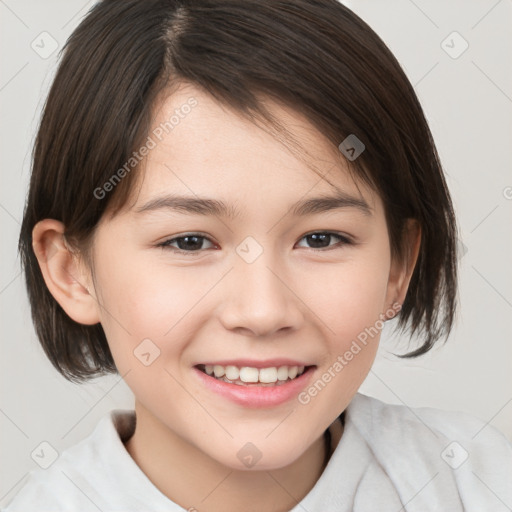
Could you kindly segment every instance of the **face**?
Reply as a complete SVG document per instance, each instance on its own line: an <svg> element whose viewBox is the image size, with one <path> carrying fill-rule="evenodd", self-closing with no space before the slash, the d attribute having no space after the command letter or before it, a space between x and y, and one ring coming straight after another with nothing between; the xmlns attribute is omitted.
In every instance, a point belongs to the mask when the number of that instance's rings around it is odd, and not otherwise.
<svg viewBox="0 0 512 512"><path fill-rule="evenodd" d="M378 196L351 179L340 155L303 117L274 103L271 107L309 154L309 160L327 180L322 178L270 134L220 105L199 89L187 86L163 101L158 109L145 158L144 180L124 209L112 219L104 217L94 236L94 294L101 305L98 313L118 369L134 393L141 409L162 427L226 466L245 469L238 450L250 441L263 455L257 469L280 468L296 460L346 407L368 373L376 354L383 317L398 296L398 274L393 269L383 206ZM259 383L240 385L221 382L203 371L214 365L257 368L305 366L303 374L281 385L263 386ZM350 205L301 212L296 203L343 195L357 199ZM170 203L170 195L196 200L204 198L227 205L227 211L208 212L204 207L187 210L183 200ZM244 370L245 379L275 379L274 370ZM376 326L379 332L361 342L364 331ZM177 110L172 129L161 131Z"/></svg>

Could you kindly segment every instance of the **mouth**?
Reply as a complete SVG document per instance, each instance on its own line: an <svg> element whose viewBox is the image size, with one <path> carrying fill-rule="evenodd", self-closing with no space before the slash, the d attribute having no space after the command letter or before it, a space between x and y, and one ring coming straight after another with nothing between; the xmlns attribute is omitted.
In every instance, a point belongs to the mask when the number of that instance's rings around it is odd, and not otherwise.
<svg viewBox="0 0 512 512"><path fill-rule="evenodd" d="M312 380L316 373L317 365L305 365L298 361L282 359L262 361L241 360L233 361L217 361L211 364L204 363L193 366L194 373L203 387L207 390L240 406L253 409L260 408L268 409L288 403L295 398Z"/></svg>
<svg viewBox="0 0 512 512"><path fill-rule="evenodd" d="M255 386L260 387L277 387L288 383L298 378L307 372L316 367L315 365L303 366L297 366L287 365L259 368L247 366L239 366L229 365L225 366L216 364L199 364L194 367L208 376L225 383L251 387Z"/></svg>

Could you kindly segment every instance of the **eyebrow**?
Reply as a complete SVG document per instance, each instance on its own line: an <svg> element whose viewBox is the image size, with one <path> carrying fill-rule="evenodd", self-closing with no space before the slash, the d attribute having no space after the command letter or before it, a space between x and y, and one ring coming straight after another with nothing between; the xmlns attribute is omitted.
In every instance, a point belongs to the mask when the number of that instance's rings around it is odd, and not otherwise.
<svg viewBox="0 0 512 512"><path fill-rule="evenodd" d="M166 210L175 211L180 213L229 218L233 220L240 216L240 212L232 205L219 200L202 197L168 195L152 199L134 210L138 214L160 210ZM335 195L326 195L302 200L294 204L290 209L292 216L304 216L341 209L354 208L366 216L372 216L373 209L369 206L365 200L349 195L339 190Z"/></svg>

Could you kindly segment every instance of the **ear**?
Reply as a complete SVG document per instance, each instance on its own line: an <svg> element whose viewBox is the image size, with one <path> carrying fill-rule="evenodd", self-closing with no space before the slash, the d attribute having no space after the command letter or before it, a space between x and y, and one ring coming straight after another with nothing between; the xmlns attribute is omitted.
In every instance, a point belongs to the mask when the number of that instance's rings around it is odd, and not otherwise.
<svg viewBox="0 0 512 512"><path fill-rule="evenodd" d="M36 224L32 232L32 245L46 284L50 292L71 319L79 323L89 325L97 324L100 320L98 303L95 297L88 290L93 290L91 276L82 258L68 246L64 236L65 225L55 219L44 219Z"/></svg>
<svg viewBox="0 0 512 512"><path fill-rule="evenodd" d="M391 264L386 297L386 303L387 307L391 307L397 303L401 306L405 299L409 285L417 260L421 243L421 228L417 220L411 218L406 220L404 228L404 257L403 261L393 260Z"/></svg>

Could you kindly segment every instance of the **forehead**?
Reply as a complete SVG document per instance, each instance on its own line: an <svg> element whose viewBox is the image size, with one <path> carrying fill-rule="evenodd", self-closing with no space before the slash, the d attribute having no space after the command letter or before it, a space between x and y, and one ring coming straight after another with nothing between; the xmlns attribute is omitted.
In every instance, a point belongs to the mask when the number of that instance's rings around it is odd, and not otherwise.
<svg viewBox="0 0 512 512"><path fill-rule="evenodd" d="M272 133L223 105L199 88L187 84L159 101L155 106L147 145L151 147L144 158L141 171L143 179L138 187L136 202L131 201L133 212L139 211L152 200L157 200L167 194L200 198L217 198L219 204L213 206L213 213L222 213L229 217L243 218L247 208L279 203L294 204L300 201L303 213L314 208L315 204L304 204L308 197L333 197L350 202L363 213L366 205L367 214L378 213L380 199L361 182L356 182L349 171L343 156L317 129L298 113L275 102L266 100L265 105L286 128L294 139L292 145L281 135Z"/></svg>

